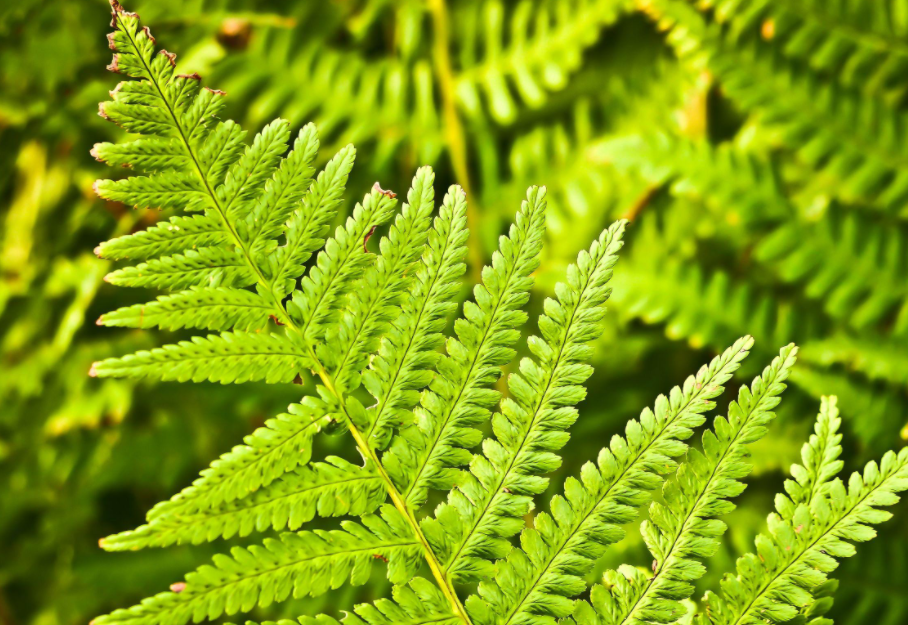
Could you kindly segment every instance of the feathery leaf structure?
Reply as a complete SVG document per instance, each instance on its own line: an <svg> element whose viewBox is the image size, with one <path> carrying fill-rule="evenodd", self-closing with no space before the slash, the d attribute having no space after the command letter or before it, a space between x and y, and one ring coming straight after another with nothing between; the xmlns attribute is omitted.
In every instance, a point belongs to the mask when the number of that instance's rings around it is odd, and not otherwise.
<svg viewBox="0 0 908 625"><path fill-rule="evenodd" d="M129 609L118 610L92 621L97 625L116 623L179 625L250 610L257 605L264 607L291 597L318 596L345 583L362 584L367 580L375 559L386 559L391 582L402 583L412 578L419 563L420 549L405 520L393 507L387 506L380 515L362 516L362 524L345 520L340 530L286 533L249 548L233 547L230 556L220 555L215 557L212 565L206 565L187 575L185 585L179 592L170 591L158 594Z"/></svg>
<svg viewBox="0 0 908 625"><path fill-rule="evenodd" d="M113 69L136 79L121 84L101 113L139 138L93 148L96 158L147 173L95 185L100 196L136 206L191 212L98 246L98 256L138 262L109 274L111 283L170 290L153 301L105 313L98 323L121 327L207 330L213 334L95 363L93 375L192 381L291 383L312 374L316 390L213 462L189 487L149 511L146 524L100 541L109 551L195 544L277 530L279 536L217 557L168 591L95 620L96 625L183 625L365 582L376 559L385 561L393 599L356 606L344 624L547 624L572 616L579 622L659 623L694 618L685 600L703 567L693 559L708 556L725 527L716 517L729 511L748 471L746 445L762 437L795 356L790 344L703 438L703 454L685 445L754 343L745 336L634 421L554 497L528 528L524 520L556 469L590 374L591 342L599 338L625 222L614 223L583 251L543 306L538 336L527 339L529 355L508 378L509 398L492 387L515 354L545 230L545 188L532 187L448 338L443 332L453 312L467 250L467 206L464 191L452 185L434 219L434 173L420 168L399 212L393 194L377 184L329 236L353 164L354 148L345 147L313 178L319 143L314 124L304 126L292 143L290 123L276 119L250 140L236 123L216 119L225 94L201 87L200 77L176 74L174 54L156 52L150 31L114 0ZM852 541L868 540L898 491L908 488L908 456L890 454L845 486L833 476L841 468L837 413L833 399L824 403L816 430L770 520L771 538L758 540L759 557L741 559L738 577L724 581L725 596L710 595L710 616L739 624L770 618L821 618L831 601L833 556L849 555ZM596 561L673 471L663 490L665 504L652 504L644 534L658 561L653 580L622 567L609 591L595 586L590 603L576 601ZM345 427L364 460L358 465L333 456L312 462L314 436ZM690 153L732 169L764 166L733 153L718 156L691 146ZM706 196L709 184L679 169L660 178ZM355 516L332 531L304 529L314 517ZM534 97L530 69L514 65L513 76L529 101ZM433 490L448 499L431 516L418 516ZM589 45L586 29L560 44L572 49ZM477 592L461 602L461 581L479 581ZM299 623L338 623L331 616L305 617ZM519 5L520 29L528 30L528 5ZM491 95L506 82L489 74ZM526 42L517 36L509 44L519 53ZM387 229L376 245L369 240L379 227ZM547 16L532 27L545 35ZM481 442L481 427L488 425L493 435ZM505 120L507 103L492 102ZM415 576L426 567L435 582Z"/></svg>
<svg viewBox="0 0 908 625"><path fill-rule="evenodd" d="M450 187L428 238L420 267L416 274L412 293L406 297L400 313L382 339L380 348L363 375L363 383L376 400L376 404L369 408L371 426L368 434L380 450L388 444L392 430L413 418L409 411L419 402L419 391L427 385L438 357L437 350L444 342L442 331L447 318L456 308L455 297L459 288L459 279L466 269L466 196L460 187Z"/></svg>
<svg viewBox="0 0 908 625"><path fill-rule="evenodd" d="M794 364L796 349L790 345L750 388L741 387L737 401L731 403L727 417L716 417L712 430L706 430L702 438L702 452L691 448L674 477L663 486L664 503L654 502L649 507L649 519L642 524L641 533L653 557L653 576L648 579L637 569L626 567L605 573L606 584L593 595L593 605L609 622L620 624L668 623L677 621L686 612L680 600L689 598L694 590L693 583L707 571L700 560L713 555L727 526L718 517L728 514L736 507L730 500L744 492L745 486L741 480L751 472L747 444L756 442L765 435L768 423L776 416L771 411L779 402L790 367Z"/></svg>
<svg viewBox="0 0 908 625"><path fill-rule="evenodd" d="M908 450L904 449L899 453L887 452L879 463L873 461L867 464L863 472L853 473L846 484L838 478L828 484L827 492L808 503L800 503L788 519L785 507L769 517L769 533L760 535L756 540L756 554L747 554L737 561L737 575L723 578L721 595L708 592L706 599L707 610L698 620L699 624L753 624L767 622L786 622L798 616L799 611L810 607L816 599L810 591L826 583L829 573L837 568L839 559L852 556L856 549L854 543L865 542L877 536L873 526L888 520L892 514L880 508L891 506L900 501L897 493L908 490Z"/></svg>
<svg viewBox="0 0 908 625"><path fill-rule="evenodd" d="M574 602L570 598L587 589L583 576L591 570L597 557L610 545L624 537L624 530L619 526L633 519L652 491L677 464L674 459L682 455L687 447L684 442L705 419L702 414L713 407L711 399L721 394L724 385L747 355L753 340L746 336L687 380L682 388L674 388L668 398L660 395L654 410L644 409L639 420L630 421L625 429L626 438L614 435L609 447L602 450L596 462L584 464L579 480L571 477L565 482L564 496L556 496L550 503L551 513L541 512L534 520L534 527L524 530L520 535L521 549L514 548L503 561L499 561L494 581L481 582L477 593L466 602L475 623L546 623L571 614Z"/></svg>
<svg viewBox="0 0 908 625"><path fill-rule="evenodd" d="M500 368L513 358L520 327L527 317L522 308L528 300L533 280L530 274L538 267L544 229L544 189L531 189L507 236L501 236L498 252L493 255L492 264L483 269L483 283L474 288L474 300L464 304L463 315L454 325L456 337L449 338L446 344L447 354L435 364L439 375L433 380L415 412L416 424L399 432L398 443L393 442L383 461L393 479L400 484L409 506L417 507L423 503L430 488L449 490L460 472L455 467L469 463L471 455L468 449L479 443L480 432L473 427L487 419L500 394L490 386L499 378Z"/></svg>
<svg viewBox="0 0 908 625"><path fill-rule="evenodd" d="M542 337L531 336L527 342L533 358L523 358L518 371L508 378L511 397L502 400L500 411L491 418L495 438L483 442L484 455L474 455L469 472L450 495L448 503L437 508L435 522L426 521L423 525L430 537L437 536L438 545L447 555L446 570L451 577L472 577L490 574L494 560L506 556L510 545L507 539L519 533L532 504L532 497L544 491L549 481L543 476L561 465L556 452L568 441L567 430L577 418L576 404L585 397L583 382L591 375L589 342L600 336L605 301L611 293L607 287L622 241L625 222L617 222L595 241L590 250L581 252L576 263L567 269L568 283L558 283L555 289L557 299L546 299L544 314L538 319Z"/></svg>

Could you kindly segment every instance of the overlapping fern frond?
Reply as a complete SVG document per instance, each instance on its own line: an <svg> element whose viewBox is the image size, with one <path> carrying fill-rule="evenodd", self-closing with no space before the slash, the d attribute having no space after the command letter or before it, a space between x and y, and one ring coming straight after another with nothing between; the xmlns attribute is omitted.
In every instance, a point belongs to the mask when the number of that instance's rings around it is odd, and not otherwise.
<svg viewBox="0 0 908 625"><path fill-rule="evenodd" d="M275 530L281 534L217 557L163 593L96 619L98 625L183 625L365 582L377 560L386 564L394 598L356 607L345 623L541 624L576 615L583 622L665 622L679 618L706 556L725 527L716 517L730 510L749 470L746 445L762 437L794 364L796 348L789 344L702 437L702 454L686 444L754 344L743 337L626 427L526 526L526 518L557 467L592 371L590 343L601 335L612 275L624 237L625 221L613 223L580 254L544 305L525 357L507 379L509 395L503 398L494 385L515 355L545 232L545 188L532 187L447 338L444 334L464 267L468 200L460 187L450 187L435 218L434 174L428 166L418 170L399 212L394 194L377 184L330 235L353 162L353 148L345 147L315 176L318 139L314 125L304 126L290 146L290 123L275 120L248 142L243 129L217 117L225 94L201 87L199 76L176 74L175 54L156 51L150 31L113 0L112 69L128 75L100 112L135 136L130 142L97 144L95 157L145 173L95 184L100 196L138 207L191 212L99 247L98 254L139 262L110 274L113 284L170 291L147 305L135 305L102 316L101 325L201 329L212 334L95 363L93 376L284 384L310 378L315 390L212 463L191 486L149 511L145 525L101 540L107 550L127 550L202 542ZM845 485L831 478L838 467L838 421L827 403L817 431L771 526L772 537L758 542L762 570L746 557L720 597L709 598L711 620L807 610L834 565L827 555L849 555L848 542L872 538L867 524L885 521L883 511L907 485L908 454L890 454ZM663 489L664 504L652 503L644 535L658 562L651 580L623 568L610 591L593 590L592 604L577 601L600 554L624 536L623 528L673 472ZM344 430L363 460L360 465L333 456L312 462L315 435ZM332 530L301 529L315 517L357 516ZM463 581L479 582L475 593L461 601ZM431 514L422 510L431 497L448 497ZM304 617L301 623L334 623L333 616Z"/></svg>

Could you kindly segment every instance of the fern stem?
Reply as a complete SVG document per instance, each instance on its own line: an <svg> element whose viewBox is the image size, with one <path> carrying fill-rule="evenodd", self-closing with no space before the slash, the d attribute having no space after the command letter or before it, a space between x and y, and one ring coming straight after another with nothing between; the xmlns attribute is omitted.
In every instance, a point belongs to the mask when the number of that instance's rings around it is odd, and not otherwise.
<svg viewBox="0 0 908 625"><path fill-rule="evenodd" d="M388 475L376 454L355 425L347 412L343 399L336 390L329 374L319 360L309 340L304 341L318 375L328 390L338 399L344 412L350 431L362 453L374 463L385 484L394 505L407 520L414 534L422 546L426 560L441 590L451 603L453 609L458 616L467 625L471 623L462 604L452 586L446 580L441 570L441 566L413 514L407 507L402 497ZM255 262L241 238L233 227L202 170L196 154L187 138L182 124L165 92L158 83L142 55L138 54L146 70L151 82L160 95L201 180L221 220L236 246L240 249L248 265L257 274L259 283L266 289L272 300L276 313L287 328L300 334L305 340L305 335L290 317L281 301L275 295L263 273ZM127 33L135 49L139 49L138 43L133 39L128 29L124 27L123 32ZM115 17L119 18L115 11Z"/></svg>
<svg viewBox="0 0 908 625"><path fill-rule="evenodd" d="M443 108L448 149L455 177L469 199L467 207L467 223L469 231L473 234L474 242L478 241L479 230L477 220L478 205L472 193L467 162L467 152L464 128L457 111L456 82L450 56L449 20L445 0L429 0L428 4L432 19L434 32L433 45L433 57ZM483 255L479 244L469 245L469 256L473 283L480 283L483 264Z"/></svg>
<svg viewBox="0 0 908 625"><path fill-rule="evenodd" d="M422 546L427 563L440 589L449 601L456 615L467 625L472 624L464 608L453 587L445 577L440 563L428 542L413 514L406 504L403 497L394 484L377 455L364 436L352 421L341 396L336 390L331 377L320 363L310 345L310 353L319 367L317 373L325 386L338 400L346 418L349 430L361 452L374 464L385 485L394 506L407 520L414 534Z"/></svg>

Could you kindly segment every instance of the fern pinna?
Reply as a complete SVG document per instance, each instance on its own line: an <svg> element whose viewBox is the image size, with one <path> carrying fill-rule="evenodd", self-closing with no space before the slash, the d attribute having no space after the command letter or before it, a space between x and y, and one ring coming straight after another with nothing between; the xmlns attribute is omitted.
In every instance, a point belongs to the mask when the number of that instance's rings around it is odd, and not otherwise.
<svg viewBox="0 0 908 625"><path fill-rule="evenodd" d="M730 511L749 471L747 445L764 436L796 357L790 344L702 435L702 452L686 444L751 348L752 339L742 338L625 428L526 526L525 519L557 466L591 371L591 343L600 335L605 303L625 226L616 222L579 255L538 319L539 335L527 338L528 355L507 381L509 396L502 399L495 383L516 352L545 229L545 190L532 187L448 338L444 334L466 265L466 196L456 185L448 190L436 215L432 170L420 168L399 212L394 194L376 185L330 235L355 152L345 147L315 176L318 139L314 126L305 126L292 141L288 123L277 119L248 142L240 126L217 118L225 94L200 85L200 77L176 73L175 54L156 50L151 32L113 0L112 69L127 75L100 113L137 137L125 143L95 145L97 159L147 173L94 185L99 196L143 208L182 209L188 213L98 246L101 257L135 261L107 276L114 285L154 287L169 292L150 303L126 307L100 317L101 325L211 331L208 335L94 364L91 375L235 383L254 380L290 384L299 376L315 376L317 389L213 462L191 486L149 511L146 525L101 540L107 550L133 550L282 530L257 545L233 548L165 592L95 620L96 625L184 625L366 581L376 560L386 561L393 597L353 608L345 623L608 623L673 623L690 617L685 603L725 528L719 517ZM722 584L721 594L709 594L698 622L740 624L816 617L828 603L827 575L858 541L868 540L908 482L908 452L888 455L845 483L834 477L841 468L834 403L827 402L812 438L757 547ZM594 563L662 484L663 503L652 503L642 533L655 559L651 573L623 566L583 598ZM335 457L312 461L315 435L348 431L363 459L360 465ZM353 516L333 530L300 530L315 517ZM432 513L423 509L432 491L448 495ZM387 227L373 254L369 239L378 227ZM331 616L303 617L301 623L335 623Z"/></svg>

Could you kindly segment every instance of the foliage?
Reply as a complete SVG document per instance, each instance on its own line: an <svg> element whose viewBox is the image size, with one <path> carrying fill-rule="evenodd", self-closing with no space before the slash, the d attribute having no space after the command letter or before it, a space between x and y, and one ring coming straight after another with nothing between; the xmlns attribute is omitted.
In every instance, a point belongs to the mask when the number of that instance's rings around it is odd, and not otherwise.
<svg viewBox="0 0 908 625"><path fill-rule="evenodd" d="M440 189L459 181L468 193L452 244L435 283L419 272L407 285L386 283L385 313L357 331L355 311L341 298L330 309L351 311L348 319L318 318L317 333L334 332L328 345L346 345L357 332L369 338L346 364L331 361L375 427L369 440L410 501L470 524L433 538L461 598L476 593L475 610L503 610L489 575L526 523L542 522L529 501L548 501L637 409L744 334L755 335L755 360L769 361L777 344L801 345L787 398L764 438L752 444L753 477L698 581L695 596L713 588L763 526L759 514L810 425L806 417L823 394L837 394L847 436L841 456L851 471L895 445L906 420L904 171L900 137L904 111L904 5L898 0L872 5L856 2L550 0L437 2L342 2L211 0L189 3L135 1L165 47L182 50L180 72L199 73L228 92L221 115L257 129L276 116L286 118L265 139L283 157L283 136L302 141L281 185L305 184L351 141L358 149L355 167L336 160L351 189L405 189L418 164L431 164ZM129 158L122 131L91 114L111 85L102 71L103 8L93 0L20 4L0 9L0 189L4 196L0 243L0 553L0 621L70 625L158 590L212 554L286 531L334 529L336 516L379 514L386 492L376 464L361 461L343 436L316 436L345 429L333 418L287 434L331 404L304 370L293 384L195 385L85 375L93 361L140 350L170 360L157 347L187 341L185 351L229 350L215 377L253 376L242 333L277 336L268 347L283 346L287 327L275 325L240 261L223 230L199 211L139 211L97 199L90 186L104 168L88 155L93 142L107 140L110 160ZM549 340L535 320L579 250L617 218L630 218L626 248L610 282L614 292L595 338L571 366L594 365L586 380L566 382L565 392L583 403L581 420L567 406L555 431L539 431L524 417L537 401L534 380L550 373L533 345L515 339L490 355L483 379L508 399L500 405L480 387L476 413L418 406L429 372L462 363L458 352L439 357L450 317L466 296L458 276L478 282L526 187L547 184L544 243L526 295L529 329ZM906 541L905 528L889 524L882 539L843 564L835 603L820 596L811 618L824 610L839 623L898 622L908 607L900 593L908 568L887 558ZM384 595L395 598L359 609L366 623L445 616L449 600L429 581L387 588L376 570L368 586L254 610L258 620L330 612ZM581 575L565 571L564 586L625 577L622 562L650 563L639 533L633 529ZM154 507L155 520L142 521L142 511L190 483L200 468L267 421L246 445L271 450L263 467L241 446L226 454L180 500ZM280 207L270 222L252 227L249 253L270 259L270 240L286 244ZM156 170L180 162L170 143L149 144L145 159ZM95 549L97 537L111 533L109 548L130 549L131 541L173 548L110 556ZM686 555L669 559L653 590L662 591L694 562ZM331 235L353 210L338 196L320 226ZM285 251L284 276L309 274L317 260ZM114 282L158 285L154 301L102 281L109 273ZM421 325L395 312L424 297L431 302ZM528 454L513 446L525 430L546 446ZM211 375L185 362L167 374L180 378ZM657 547L679 527L672 524L644 536ZM399 347L416 330L420 349L407 360ZM505 315L497 328L519 331L522 321ZM429 513L424 532L451 527ZM390 222L376 230L367 247L390 235ZM757 375L759 366L744 360L738 377ZM242 479L217 482L236 462ZM264 377L290 381L288 370L275 367ZM442 494L454 478L465 482L446 501ZM436 418L452 418L452 432L435 430ZM241 153L254 138L231 134ZM439 405L453 390L431 387ZM269 351L258 362L290 363ZM525 355L537 363L528 372L516 365ZM300 236L302 255L319 241ZM687 510L659 496L672 515ZM487 502L490 512L476 518L475 502ZM109 331L84 322L101 316ZM557 523L574 513L551 509ZM218 515L193 508L196 497ZM312 154L315 126L323 148ZM567 600L545 590L546 603ZM224 266L211 272L212 252Z"/></svg>

